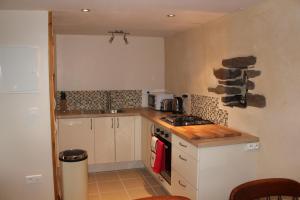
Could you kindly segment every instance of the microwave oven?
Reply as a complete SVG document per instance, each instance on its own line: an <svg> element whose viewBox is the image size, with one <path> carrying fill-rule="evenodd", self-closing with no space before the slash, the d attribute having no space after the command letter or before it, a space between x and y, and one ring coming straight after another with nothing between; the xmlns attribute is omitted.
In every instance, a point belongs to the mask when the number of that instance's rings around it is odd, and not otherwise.
<svg viewBox="0 0 300 200"><path fill-rule="evenodd" d="M153 109L156 110L161 110L161 102L165 99L173 99L174 95L169 93L161 92L152 92L154 93L149 93L148 96L148 107Z"/></svg>

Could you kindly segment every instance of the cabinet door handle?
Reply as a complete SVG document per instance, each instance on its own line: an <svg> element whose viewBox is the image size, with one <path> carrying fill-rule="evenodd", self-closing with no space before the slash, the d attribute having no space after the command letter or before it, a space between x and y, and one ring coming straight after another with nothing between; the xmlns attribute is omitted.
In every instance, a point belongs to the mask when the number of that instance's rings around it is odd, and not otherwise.
<svg viewBox="0 0 300 200"><path fill-rule="evenodd" d="M186 148L188 146L186 145L185 145L180 142L179 141L179 145Z"/></svg>
<svg viewBox="0 0 300 200"><path fill-rule="evenodd" d="M93 127L92 122L92 117L90 120L91 124L90 129L92 130Z"/></svg>
<svg viewBox="0 0 300 200"><path fill-rule="evenodd" d="M187 159L182 157L183 156L179 155L179 158L184 161L187 161Z"/></svg>
<svg viewBox="0 0 300 200"><path fill-rule="evenodd" d="M115 127L114 126L114 122L112 117L111 119L111 128Z"/></svg>
<svg viewBox="0 0 300 200"><path fill-rule="evenodd" d="M182 183L181 183L180 179L178 182L180 186L181 186L185 188L187 188L185 187L187 186Z"/></svg>
<svg viewBox="0 0 300 200"><path fill-rule="evenodd" d="M119 118L117 118L117 128L119 128Z"/></svg>

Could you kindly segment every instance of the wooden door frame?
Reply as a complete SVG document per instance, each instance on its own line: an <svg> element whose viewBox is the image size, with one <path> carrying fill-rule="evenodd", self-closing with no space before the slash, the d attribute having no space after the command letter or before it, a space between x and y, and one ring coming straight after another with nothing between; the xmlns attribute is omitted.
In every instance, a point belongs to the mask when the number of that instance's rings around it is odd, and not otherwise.
<svg viewBox="0 0 300 200"><path fill-rule="evenodd" d="M52 17L53 19L52 11L48 11L48 42L49 70L49 82L50 104L50 109L51 131L51 138L52 156L53 178L55 200L60 200L61 198L61 194L59 184L59 179L60 181L58 170L58 162L56 148L57 150L57 133L56 126L55 105L55 90L56 92L55 85L55 45L53 29L53 24Z"/></svg>

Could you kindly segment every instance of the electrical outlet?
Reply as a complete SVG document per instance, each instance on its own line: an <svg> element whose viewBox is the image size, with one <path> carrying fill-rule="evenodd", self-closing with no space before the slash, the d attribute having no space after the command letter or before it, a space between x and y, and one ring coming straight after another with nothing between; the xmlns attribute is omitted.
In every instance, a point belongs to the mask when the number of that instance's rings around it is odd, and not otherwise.
<svg viewBox="0 0 300 200"><path fill-rule="evenodd" d="M260 148L260 147L259 143L250 143L246 144L246 149L245 147L246 151L256 150Z"/></svg>
<svg viewBox="0 0 300 200"><path fill-rule="evenodd" d="M28 184L40 183L42 178L42 175L40 174L36 175L31 175L25 176L26 182Z"/></svg>

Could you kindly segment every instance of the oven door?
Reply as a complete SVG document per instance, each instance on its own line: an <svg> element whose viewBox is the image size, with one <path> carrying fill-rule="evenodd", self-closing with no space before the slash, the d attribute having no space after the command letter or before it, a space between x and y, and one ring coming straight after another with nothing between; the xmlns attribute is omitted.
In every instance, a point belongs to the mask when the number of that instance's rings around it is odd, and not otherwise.
<svg viewBox="0 0 300 200"><path fill-rule="evenodd" d="M171 157L172 147L171 142L168 141L160 136L161 135L156 134L155 135L158 139L164 143L165 147L165 153L164 164L164 168L160 173L161 176L170 184L171 184Z"/></svg>

